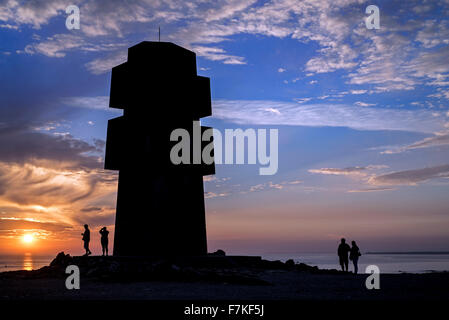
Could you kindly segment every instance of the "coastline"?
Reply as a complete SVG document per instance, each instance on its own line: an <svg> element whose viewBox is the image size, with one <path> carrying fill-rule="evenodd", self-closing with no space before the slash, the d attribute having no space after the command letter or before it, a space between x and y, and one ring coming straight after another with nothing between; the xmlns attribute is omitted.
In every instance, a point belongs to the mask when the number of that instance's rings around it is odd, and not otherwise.
<svg viewBox="0 0 449 320"><path fill-rule="evenodd" d="M198 259L179 259L175 261L169 258L146 259L136 258L118 259L111 257L70 257L59 255L50 266L32 271L12 271L0 273L0 300L199 300L311 300L366 301L449 300L449 272L443 272L420 274L380 274L380 290L368 290L365 285L367 274L356 275L335 270L324 270L292 262L269 261L253 257L210 257ZM65 267L72 263L80 266L81 273L80 290L68 290L65 286Z"/></svg>

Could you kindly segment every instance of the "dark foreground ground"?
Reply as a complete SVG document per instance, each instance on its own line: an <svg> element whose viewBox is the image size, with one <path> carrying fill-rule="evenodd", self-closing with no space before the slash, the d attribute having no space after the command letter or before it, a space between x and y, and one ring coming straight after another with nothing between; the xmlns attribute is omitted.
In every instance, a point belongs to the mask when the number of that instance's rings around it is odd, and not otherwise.
<svg viewBox="0 0 449 320"><path fill-rule="evenodd" d="M179 259L157 258L147 259L133 258L71 257L59 254L50 266L34 271L20 271L0 273L0 300L234 300L313 300L400 301L414 300L419 301L449 300L449 273L411 274L380 274L380 290L368 290L364 284L368 275L364 274L357 275L344 273L334 270L322 270L302 264L287 263L267 261L256 258L228 257L211 257L195 259ZM81 273L80 290L67 290L65 284L66 278L65 269L70 263L79 266Z"/></svg>

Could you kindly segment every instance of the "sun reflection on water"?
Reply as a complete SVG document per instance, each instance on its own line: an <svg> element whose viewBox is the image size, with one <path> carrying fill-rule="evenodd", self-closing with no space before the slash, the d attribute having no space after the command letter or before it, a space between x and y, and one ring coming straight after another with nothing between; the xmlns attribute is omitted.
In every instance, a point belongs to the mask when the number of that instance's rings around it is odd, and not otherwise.
<svg viewBox="0 0 449 320"><path fill-rule="evenodd" d="M26 253L24 254L23 265L23 270L29 271L33 270L33 261L32 254L30 253Z"/></svg>

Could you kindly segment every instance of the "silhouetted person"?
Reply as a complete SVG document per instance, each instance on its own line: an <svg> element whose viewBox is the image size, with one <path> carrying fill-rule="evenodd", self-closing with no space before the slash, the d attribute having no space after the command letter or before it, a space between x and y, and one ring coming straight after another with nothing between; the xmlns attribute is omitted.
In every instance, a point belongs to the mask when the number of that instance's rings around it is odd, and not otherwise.
<svg viewBox="0 0 449 320"><path fill-rule="evenodd" d="M355 241L352 241L352 246L350 250L350 254L349 259L352 260L352 261L354 265L354 273L357 274L358 272L358 260L360 255L361 257L361 254L358 246L357 246Z"/></svg>
<svg viewBox="0 0 449 320"><path fill-rule="evenodd" d="M84 237L82 239L84 242L84 248L86 251L85 256L87 256L91 254L91 252L89 248L90 236L90 231L87 224L84 225L85 230L84 233L80 234Z"/></svg>
<svg viewBox="0 0 449 320"><path fill-rule="evenodd" d="M351 249L349 245L346 242L344 238L343 239L342 237L341 242L338 248L338 252L339 260L341 267L343 271L348 271L349 260L348 259L348 253L349 253Z"/></svg>
<svg viewBox="0 0 449 320"><path fill-rule="evenodd" d="M104 256L108 256L108 238L109 232L106 227L104 227L98 232L101 234L101 238L102 254Z"/></svg>

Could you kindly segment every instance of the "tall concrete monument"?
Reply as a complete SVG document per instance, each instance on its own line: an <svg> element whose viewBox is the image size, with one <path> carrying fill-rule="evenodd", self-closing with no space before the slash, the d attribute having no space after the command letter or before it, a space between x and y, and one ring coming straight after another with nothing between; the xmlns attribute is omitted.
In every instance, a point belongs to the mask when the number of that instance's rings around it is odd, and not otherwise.
<svg viewBox="0 0 449 320"><path fill-rule="evenodd" d="M128 61L112 68L112 76L109 108L124 109L123 115L108 121L105 164L105 169L119 170L114 247L114 256L194 255L205 255L207 250L203 181L203 176L216 173L214 164L173 164L170 158L170 151L177 142L170 141L170 134L177 128L183 128L191 134L194 130L192 122L211 115L210 79L197 75L195 53L174 44L165 42L142 42L128 49ZM208 127L200 127L203 132ZM211 142L200 142L205 145ZM192 151L189 156L193 157Z"/></svg>

